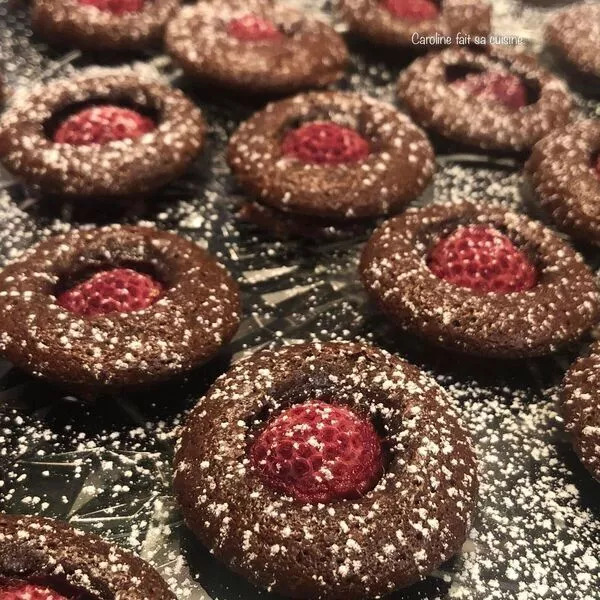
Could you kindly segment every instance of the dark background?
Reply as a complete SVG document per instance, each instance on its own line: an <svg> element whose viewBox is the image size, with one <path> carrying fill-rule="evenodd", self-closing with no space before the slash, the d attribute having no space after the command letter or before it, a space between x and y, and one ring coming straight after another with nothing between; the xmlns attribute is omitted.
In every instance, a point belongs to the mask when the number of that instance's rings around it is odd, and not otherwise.
<svg viewBox="0 0 600 600"><path fill-rule="evenodd" d="M272 595L258 592L216 562L185 530L170 492L171 460L175 429L185 414L232 358L267 344L310 339L363 339L397 353L427 369L447 390L476 442L480 465L481 495L478 516L462 555L418 585L394 594L393 598L493 600L600 599L600 568L597 557L600 541L600 488L583 469L571 449L556 408L555 390L567 366L586 344L546 359L514 362L478 361L437 351L389 327L367 302L356 276L356 261L363 239L323 244L281 243L233 219L233 208L241 200L222 157L225 142L238 123L262 105L259 100L248 104L197 89L183 81L164 56L139 56L140 68L156 69L192 96L203 109L210 128L208 150L188 174L151 201L124 215L86 216L71 206L42 203L0 172L0 264L39 239L82 223L144 220L204 242L241 282L246 317L234 342L216 360L187 379L140 394L87 405L0 363L0 507L8 512L34 514L65 519L86 530L99 532L153 560L180 598L224 600L269 599ZM463 197L484 202L498 201L519 211L532 212L521 196L518 160L454 153L451 148L438 146L438 174L421 202ZM0 1L0 68L11 86L46 80L96 62L107 63L107 57L82 57L79 53L49 49L30 35L25 2ZM392 101L396 75L411 58L404 53L379 53L350 39L353 57L351 70L340 86ZM559 4L495 1L495 33L522 35L535 50L539 48L543 18ZM583 114L600 116L600 104L577 97ZM595 269L600 257L590 249L580 248ZM311 9L328 8L317 1L296 2ZM123 59L112 56L108 65Z"/></svg>

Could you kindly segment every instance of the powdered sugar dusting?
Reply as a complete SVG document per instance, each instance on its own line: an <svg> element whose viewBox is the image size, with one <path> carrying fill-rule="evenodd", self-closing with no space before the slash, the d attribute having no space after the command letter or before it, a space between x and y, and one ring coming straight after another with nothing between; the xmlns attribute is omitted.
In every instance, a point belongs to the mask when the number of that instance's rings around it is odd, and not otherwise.
<svg viewBox="0 0 600 600"><path fill-rule="evenodd" d="M449 391L453 405L474 438L479 461L480 499L474 526L460 557L408 592L391 597L475 600L587 600L596 596L600 571L594 551L600 537L600 518L597 508L597 486L577 461L557 410L555 387L576 352L547 359L522 361L518 364L472 363L427 350L420 342L395 332L368 306L356 278L357 243L348 241L308 247L274 241L231 219L232 206L243 198L228 178L222 151L228 136L253 109L215 98L201 101L211 131L212 152L194 172L177 181L139 213L118 216L120 221L149 223L182 232L209 247L243 283L247 316L231 349L235 357L275 340L280 344L305 339L365 339L422 365ZM183 526L170 490L172 453L176 428L214 377L226 368L224 360L195 375L186 385L162 387L146 394L85 406L0 364L0 491L2 510L65 518L84 529L102 533L154 562L179 598L194 600L222 600L267 598L230 573L194 542ZM516 162L471 155L440 157L433 192L439 201L463 198L487 202L495 201L512 210L524 211ZM50 208L7 181L7 191L0 193L0 253L3 263L36 241L91 221L66 206ZM4 4L0 8L0 64L10 83L31 81L61 66L62 55L50 61L25 34L24 11ZM390 102L398 67L390 68L380 57L353 54L353 69L343 84ZM553 9L509 0L494 1L496 30L507 33L522 32L541 38L540 17ZM397 538L381 551L390 557L403 540ZM600 114L598 104L588 99L584 104L587 114ZM66 63L84 64L76 55L66 55ZM351 543L347 553L356 557L356 547ZM281 556L281 548L270 548L274 557ZM340 521L341 531L350 525Z"/></svg>

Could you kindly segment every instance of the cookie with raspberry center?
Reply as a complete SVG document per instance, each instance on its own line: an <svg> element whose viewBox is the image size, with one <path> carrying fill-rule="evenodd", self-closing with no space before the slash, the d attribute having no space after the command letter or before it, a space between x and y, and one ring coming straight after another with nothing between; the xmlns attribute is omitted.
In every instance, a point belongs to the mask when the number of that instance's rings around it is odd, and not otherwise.
<svg viewBox="0 0 600 600"><path fill-rule="evenodd" d="M250 202L268 208L245 211L287 228L285 218L299 219L296 230L323 231L328 227L352 230L357 221L370 219L396 212L421 195L430 182L435 168L433 150L425 134L392 105L357 94L337 91L309 93L272 103L243 123L230 139L227 158L230 167Z"/></svg>
<svg viewBox="0 0 600 600"><path fill-rule="evenodd" d="M149 564L133 554L98 536L74 529L67 524L50 519L18 515L0 514L0 600L99 600L107 598L126 598L130 600L175 600L175 596L157 571Z"/></svg>
<svg viewBox="0 0 600 600"><path fill-rule="evenodd" d="M496 358L516 358L549 354L577 340L594 325L600 313L600 296L594 276L581 257L558 235L541 224L497 206L486 207L462 201L411 209L381 225L365 246L360 263L360 274L365 288L376 305L395 325L442 347L472 355Z"/></svg>
<svg viewBox="0 0 600 600"><path fill-rule="evenodd" d="M515 246L509 238L494 228L476 225L460 227L437 243L427 257L427 263L431 271L438 277L455 285L468 288L483 294L492 292L501 293L520 292L532 288L536 282L536 269L527 256Z"/></svg>
<svg viewBox="0 0 600 600"><path fill-rule="evenodd" d="M600 246L600 206L598 202L600 195L600 119L590 119L578 121L565 127L556 129L536 144L525 166L525 193L534 203L538 204L556 227L580 241Z"/></svg>
<svg viewBox="0 0 600 600"><path fill-rule="evenodd" d="M150 228L115 225L96 229L76 230L46 240L6 267L0 274L0 354L24 371L47 380L83 398L98 397L174 378L202 365L214 356L233 336L240 322L241 309L238 288L225 269L197 244L174 234Z"/></svg>
<svg viewBox="0 0 600 600"><path fill-rule="evenodd" d="M312 122L303 125L288 132L282 141L281 148L283 155L292 156L305 163L333 165L345 163L345 164L357 162L367 157L370 151L369 142L353 129L330 122Z"/></svg>
<svg viewBox="0 0 600 600"><path fill-rule="evenodd" d="M239 40L244 41L263 41L268 40L270 41L281 40L283 35L279 30L274 23L267 19L262 18L252 14L248 14L241 17L231 19L227 29L229 34Z"/></svg>
<svg viewBox="0 0 600 600"><path fill-rule="evenodd" d="M32 27L38 35L51 43L61 47L78 48L83 50L111 52L133 52L158 47L161 42L165 25L178 9L180 0L34 0L31 13Z"/></svg>
<svg viewBox="0 0 600 600"><path fill-rule="evenodd" d="M42 194L78 202L103 200L121 203L147 196L183 174L200 153L204 144L205 126L201 112L183 93L153 78L141 75L129 68L94 70L36 87L19 103L3 114L0 123L0 160L7 169L26 183L39 189Z"/></svg>
<svg viewBox="0 0 600 600"><path fill-rule="evenodd" d="M333 405L322 401L313 401L298 405L284 411L269 422L254 442L250 452L251 462L265 483L275 489L300 501L311 503L329 503L345 499L359 498L375 486L383 472L383 458L379 436L370 422L360 418L345 407Z"/></svg>
<svg viewBox="0 0 600 600"><path fill-rule="evenodd" d="M117 106L104 105L86 108L70 116L62 122L54 133L53 138L54 142L75 145L102 144L125 139L134 139L154 130L156 125L153 120L133 110Z"/></svg>
<svg viewBox="0 0 600 600"><path fill-rule="evenodd" d="M553 130L570 122L573 100L564 82L542 67L534 56L523 52L497 46L488 48L486 53L454 48L420 57L401 73L397 86L398 97L415 121L455 149L479 149L505 154L517 154L529 151L536 142Z"/></svg>
<svg viewBox="0 0 600 600"><path fill-rule="evenodd" d="M330 25L298 11L284 3L267 0L225 0L218 2L199 2L192 6L185 6L167 27L165 41L167 51L189 77L213 90L215 86L225 90L258 95L285 95L304 89L323 87L341 79L348 61L348 51L342 38Z"/></svg>
<svg viewBox="0 0 600 600"><path fill-rule="evenodd" d="M360 600L376 598L419 581L459 551L467 535L477 493L477 474L474 452L443 391L429 376L394 356L368 345L345 343L304 343L259 352L237 363L215 383L186 419L177 447L174 488L186 522L205 547L252 583L287 598Z"/></svg>
<svg viewBox="0 0 600 600"><path fill-rule="evenodd" d="M351 32L374 44L394 48L401 48L413 51L424 51L443 45L461 43L460 39L474 38L478 36L487 36L491 30L491 5L483 0L444 0L440 2L433 0L342 0L339 4L342 17L349 27Z"/></svg>

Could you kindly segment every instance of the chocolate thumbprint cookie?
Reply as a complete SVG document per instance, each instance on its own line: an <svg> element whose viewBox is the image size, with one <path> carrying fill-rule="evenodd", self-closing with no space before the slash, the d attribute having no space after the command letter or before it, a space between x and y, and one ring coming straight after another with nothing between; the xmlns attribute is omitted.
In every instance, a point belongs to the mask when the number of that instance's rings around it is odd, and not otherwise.
<svg viewBox="0 0 600 600"><path fill-rule="evenodd" d="M163 381L200 365L212 357L234 335L240 320L240 306L237 286L225 270L205 251L196 244L174 234L149 228L114 225L98 229L78 230L50 238L27 252L0 272L0 352L10 361L27 372L91 395Z"/></svg>
<svg viewBox="0 0 600 600"><path fill-rule="evenodd" d="M555 233L541 224L498 207L482 207L463 201L413 209L384 223L374 234L363 251L360 270L364 285L377 306L397 325L438 345L475 355L502 358L514 358L547 354L577 339L595 324L599 314L600 298L594 276L581 257Z"/></svg>
<svg viewBox="0 0 600 600"><path fill-rule="evenodd" d="M106 51L125 51L138 50L158 45L162 38L165 25L179 6L179 0L34 0L32 10L32 27L36 33L52 43L89 50Z"/></svg>
<svg viewBox="0 0 600 600"><path fill-rule="evenodd" d="M469 439L447 402L445 392L429 377L407 363L377 348L353 343L307 343L258 353L238 363L216 382L187 419L176 454L175 488L187 525L214 554L253 583L291 598L360 600L377 597L420 580L459 551L468 533L477 493L476 461Z"/></svg>
<svg viewBox="0 0 600 600"><path fill-rule="evenodd" d="M100 69L67 79L57 80L35 89L6 112L0 121L0 160L8 170L28 183L38 186L44 194L79 200L121 200L148 194L181 175L201 151L204 141L204 122L200 111L181 92L148 77L140 76L130 69Z"/></svg>
<svg viewBox="0 0 600 600"><path fill-rule="evenodd" d="M414 61L400 76L397 88L399 98L417 122L443 138L459 145L507 153L527 152L537 141L555 128L566 124L570 119L572 99L564 83L539 65L534 57L523 53L495 48L486 53L462 49L447 49L437 53L431 53Z"/></svg>
<svg viewBox="0 0 600 600"><path fill-rule="evenodd" d="M600 246L600 120L582 120L566 127L555 130L536 144L525 168L527 182L534 199L544 208L557 228L580 240Z"/></svg>
<svg viewBox="0 0 600 600"><path fill-rule="evenodd" d="M396 47L410 48L418 50L447 45L462 45L473 43L473 39L478 36L486 36L491 32L491 5L482 0L341 0L341 12L351 31L374 44Z"/></svg>
<svg viewBox="0 0 600 600"><path fill-rule="evenodd" d="M562 11L551 18L546 29L546 42L556 55L570 66L574 70L573 75L583 83L590 83L589 89L594 91L596 95L600 95L600 4L595 3L577 4Z"/></svg>
<svg viewBox="0 0 600 600"><path fill-rule="evenodd" d="M218 2L200 2L192 6L187 6L168 24L166 36L167 50L189 76L208 85L255 94L282 94L314 87L321 87L336 81L343 75L348 59L348 53L342 38L327 24L299 12L281 3L268 0L227 0Z"/></svg>
<svg viewBox="0 0 600 600"><path fill-rule="evenodd" d="M571 433L574 449L584 465L595 478L600 481L600 399L599 395L600 375L600 343L596 342L592 347L589 354L574 363L568 372L563 383L562 400L561 406L567 430Z"/></svg>
<svg viewBox="0 0 600 600"><path fill-rule="evenodd" d="M434 170L434 152L425 134L404 115L390 105L368 97L342 92L313 92L270 104L241 125L229 141L228 162L237 180L248 195L255 212L260 210L305 224L307 230L331 224L351 227L359 221L397 212L422 193L431 180Z"/></svg>
<svg viewBox="0 0 600 600"><path fill-rule="evenodd" d="M0 600L102 600L115 599L140 600L175 600L175 596L155 569L136 556L95 535L76 530L64 523L49 519L15 515L0 514Z"/></svg>

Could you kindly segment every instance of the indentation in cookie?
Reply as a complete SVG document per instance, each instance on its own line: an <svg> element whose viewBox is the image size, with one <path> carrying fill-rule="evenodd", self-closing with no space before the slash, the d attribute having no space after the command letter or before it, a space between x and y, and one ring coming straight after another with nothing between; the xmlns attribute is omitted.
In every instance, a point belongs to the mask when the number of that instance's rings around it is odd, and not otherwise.
<svg viewBox="0 0 600 600"><path fill-rule="evenodd" d="M273 22L269 20L253 14L248 14L241 17L234 18L230 20L227 26L227 31L229 35L236 38L241 41L276 41L284 38L283 34Z"/></svg>
<svg viewBox="0 0 600 600"><path fill-rule="evenodd" d="M290 130L285 136L281 144L282 155L292 156L305 163L333 165L359 162L368 156L370 152L370 143L353 129L330 122L315 121L306 123L295 129Z"/></svg>
<svg viewBox="0 0 600 600"><path fill-rule="evenodd" d="M412 116L422 125L462 147L471 147L505 153L520 153L528 151L540 139L555 129L567 123L571 119L572 99L564 83L541 66L536 57L530 54L506 49L499 46L488 46L486 51L451 48L416 59L400 76L397 87L398 97Z"/></svg>
<svg viewBox="0 0 600 600"><path fill-rule="evenodd" d="M151 276L128 268L115 268L107 270L102 270L58 295L58 304L73 313L88 317L118 312L123 313L142 310L153 304L161 295L164 289L162 284Z"/></svg>
<svg viewBox="0 0 600 600"><path fill-rule="evenodd" d="M430 0L384 0L382 6L395 17L402 20L412 22L417 22L431 20L435 19L439 16L440 8L437 2Z"/></svg>
<svg viewBox="0 0 600 600"><path fill-rule="evenodd" d="M458 286L469 288L479 293L507 293L528 290L535 285L537 276L535 267L526 255L514 245L508 237L496 229L488 226L472 225L458 228L452 233L438 242L429 254L427 263L431 271L438 277Z"/></svg>
<svg viewBox="0 0 600 600"><path fill-rule="evenodd" d="M129 107L106 104L87 106L70 114L59 123L52 135L53 142L75 145L105 144L114 141L137 138L154 130L157 124L151 117Z"/></svg>
<svg viewBox="0 0 600 600"><path fill-rule="evenodd" d="M275 489L300 501L308 503L328 503L362 496L376 485L383 473L383 456L380 438L371 422L360 417L347 408L322 401L310 401L287 409L269 421L250 448L251 462L265 483Z"/></svg>
<svg viewBox="0 0 600 600"><path fill-rule="evenodd" d="M510 110L518 110L530 104L527 86L520 77L509 72L491 71L471 71L462 76L451 81L451 86L455 89L485 102L499 104Z"/></svg>
<svg viewBox="0 0 600 600"><path fill-rule="evenodd" d="M109 12L115 15L122 15L124 14L141 12L145 4L145 0L78 0L79 3L85 5L94 7L104 12Z"/></svg>

